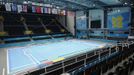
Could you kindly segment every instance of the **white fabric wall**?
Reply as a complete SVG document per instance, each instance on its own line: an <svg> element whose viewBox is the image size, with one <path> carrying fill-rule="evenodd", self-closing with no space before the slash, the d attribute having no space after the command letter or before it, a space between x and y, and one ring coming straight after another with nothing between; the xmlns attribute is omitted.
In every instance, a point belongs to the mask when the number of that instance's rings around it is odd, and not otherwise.
<svg viewBox="0 0 134 75"><path fill-rule="evenodd" d="M97 9L95 10L89 10L89 29L91 26L91 21L96 20L101 20L101 28L104 28L104 11L101 9Z"/></svg>
<svg viewBox="0 0 134 75"><path fill-rule="evenodd" d="M75 33L75 28L74 30L75 22L74 24L75 18L75 13L70 11L67 13L67 26L70 32L74 35Z"/></svg>

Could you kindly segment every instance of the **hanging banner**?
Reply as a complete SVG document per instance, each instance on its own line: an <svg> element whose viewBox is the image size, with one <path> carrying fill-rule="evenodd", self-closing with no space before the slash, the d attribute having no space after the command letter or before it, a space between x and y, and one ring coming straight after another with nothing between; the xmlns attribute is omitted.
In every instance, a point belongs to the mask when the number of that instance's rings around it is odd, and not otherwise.
<svg viewBox="0 0 134 75"><path fill-rule="evenodd" d="M55 9L52 9L52 14L57 14L57 9L53 8Z"/></svg>
<svg viewBox="0 0 134 75"><path fill-rule="evenodd" d="M41 7L37 6L36 9L36 13L41 13Z"/></svg>
<svg viewBox="0 0 134 75"><path fill-rule="evenodd" d="M66 15L66 11L65 10L61 10L60 13L60 15Z"/></svg>
<svg viewBox="0 0 134 75"><path fill-rule="evenodd" d="M6 11L11 11L11 4L10 3L6 3L5 5Z"/></svg>
<svg viewBox="0 0 134 75"><path fill-rule="evenodd" d="M32 12L35 13L36 11L35 6L32 6Z"/></svg>
<svg viewBox="0 0 134 75"><path fill-rule="evenodd" d="M61 15L60 14L60 11L62 10L58 9L57 10L57 14Z"/></svg>
<svg viewBox="0 0 134 75"><path fill-rule="evenodd" d="M44 13L48 13L48 10L45 6L44 9Z"/></svg>
<svg viewBox="0 0 134 75"><path fill-rule="evenodd" d="M41 7L41 13L44 13L43 7Z"/></svg>
<svg viewBox="0 0 134 75"><path fill-rule="evenodd" d="M48 13L51 14L51 10L52 12L51 8L48 8Z"/></svg>
<svg viewBox="0 0 134 75"><path fill-rule="evenodd" d="M128 29L130 16L130 12L122 12L124 13L120 13L111 15L108 16L107 24L108 26L107 27L111 30L124 30Z"/></svg>
<svg viewBox="0 0 134 75"><path fill-rule="evenodd" d="M75 16L75 13L71 11L68 11L67 14L69 16Z"/></svg>
<svg viewBox="0 0 134 75"><path fill-rule="evenodd" d="M15 11L16 13L17 9L17 5L16 4L12 4L12 11Z"/></svg>
<svg viewBox="0 0 134 75"><path fill-rule="evenodd" d="M17 5L18 11L18 13L22 12L22 5Z"/></svg>
<svg viewBox="0 0 134 75"><path fill-rule="evenodd" d="M23 5L22 10L23 8L23 12L27 12L27 5Z"/></svg>

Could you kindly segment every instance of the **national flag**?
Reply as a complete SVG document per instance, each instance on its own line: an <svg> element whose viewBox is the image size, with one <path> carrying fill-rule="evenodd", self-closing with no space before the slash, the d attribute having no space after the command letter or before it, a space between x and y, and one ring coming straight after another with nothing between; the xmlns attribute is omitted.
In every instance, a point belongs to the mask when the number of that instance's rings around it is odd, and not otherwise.
<svg viewBox="0 0 134 75"><path fill-rule="evenodd" d="M18 11L18 13L22 12L22 5L17 5Z"/></svg>
<svg viewBox="0 0 134 75"><path fill-rule="evenodd" d="M60 13L60 15L66 15L66 11L65 10L61 10Z"/></svg>
<svg viewBox="0 0 134 75"><path fill-rule="evenodd" d="M57 9L53 8L55 9L52 9L52 14L57 14Z"/></svg>
<svg viewBox="0 0 134 75"><path fill-rule="evenodd" d="M27 5L23 5L23 9L22 7L23 12L27 12Z"/></svg>
<svg viewBox="0 0 134 75"><path fill-rule="evenodd" d="M52 14L55 14L55 9L52 9Z"/></svg>
<svg viewBox="0 0 134 75"><path fill-rule="evenodd" d="M5 5L6 11L11 11L11 4L10 3L6 3Z"/></svg>
<svg viewBox="0 0 134 75"><path fill-rule="evenodd" d="M65 14L66 16L66 11L65 10L62 11L64 16Z"/></svg>
<svg viewBox="0 0 134 75"><path fill-rule="evenodd" d="M37 6L36 9L36 13L41 13L41 7Z"/></svg>
<svg viewBox="0 0 134 75"><path fill-rule="evenodd" d="M32 12L35 13L36 11L35 6L32 6Z"/></svg>
<svg viewBox="0 0 134 75"><path fill-rule="evenodd" d="M51 10L52 12L51 8L48 8L48 13L51 14Z"/></svg>
<svg viewBox="0 0 134 75"><path fill-rule="evenodd" d="M12 4L12 11L17 11L17 5L16 4Z"/></svg>
<svg viewBox="0 0 134 75"><path fill-rule="evenodd" d="M44 13L43 7L41 7L41 13Z"/></svg>
<svg viewBox="0 0 134 75"><path fill-rule="evenodd" d="M58 9L57 10L57 14L61 15L60 14L60 11L62 10Z"/></svg>
<svg viewBox="0 0 134 75"><path fill-rule="evenodd" d="M44 12L47 13L48 13L48 8L44 8Z"/></svg>
<svg viewBox="0 0 134 75"><path fill-rule="evenodd" d="M67 15L70 16L75 16L75 13L71 11L67 11Z"/></svg>

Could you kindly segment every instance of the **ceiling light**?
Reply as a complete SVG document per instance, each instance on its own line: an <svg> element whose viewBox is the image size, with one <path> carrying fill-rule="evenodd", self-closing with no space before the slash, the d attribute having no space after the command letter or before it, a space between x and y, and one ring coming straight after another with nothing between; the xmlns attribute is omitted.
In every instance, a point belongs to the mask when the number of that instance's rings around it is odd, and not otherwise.
<svg viewBox="0 0 134 75"><path fill-rule="evenodd" d="M97 5L93 4L94 7Z"/></svg>
<svg viewBox="0 0 134 75"><path fill-rule="evenodd" d="M27 4L27 1L24 1L23 4Z"/></svg>
<svg viewBox="0 0 134 75"><path fill-rule="evenodd" d="M117 12L120 12L120 9L118 9Z"/></svg>
<svg viewBox="0 0 134 75"><path fill-rule="evenodd" d="M59 9L58 5L56 8Z"/></svg>
<svg viewBox="0 0 134 75"><path fill-rule="evenodd" d="M129 3L126 2L123 4L127 5Z"/></svg>
<svg viewBox="0 0 134 75"><path fill-rule="evenodd" d="M132 3L131 4L132 7L134 4Z"/></svg>
<svg viewBox="0 0 134 75"><path fill-rule="evenodd" d="M50 3L53 5L55 3Z"/></svg>

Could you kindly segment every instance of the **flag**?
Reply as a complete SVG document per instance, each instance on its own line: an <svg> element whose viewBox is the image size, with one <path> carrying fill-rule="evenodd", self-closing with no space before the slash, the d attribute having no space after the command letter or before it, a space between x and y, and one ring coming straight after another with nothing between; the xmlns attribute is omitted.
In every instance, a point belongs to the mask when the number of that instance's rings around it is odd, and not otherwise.
<svg viewBox="0 0 134 75"><path fill-rule="evenodd" d="M27 5L23 5L23 9L22 7L23 12L27 12Z"/></svg>
<svg viewBox="0 0 134 75"><path fill-rule="evenodd" d="M57 9L52 9L52 14L57 14Z"/></svg>
<svg viewBox="0 0 134 75"><path fill-rule="evenodd" d="M66 15L66 11L65 10L61 10L60 13L60 15Z"/></svg>
<svg viewBox="0 0 134 75"><path fill-rule="evenodd" d="M56 8L55 10L55 14L58 14L58 10Z"/></svg>
<svg viewBox="0 0 134 75"><path fill-rule="evenodd" d="M60 14L60 11L62 10L58 9L57 10L57 14L61 15Z"/></svg>
<svg viewBox="0 0 134 75"><path fill-rule="evenodd" d="M11 4L7 3L5 5L6 11L11 11Z"/></svg>
<svg viewBox="0 0 134 75"><path fill-rule="evenodd" d="M52 14L55 14L55 9L52 9Z"/></svg>
<svg viewBox="0 0 134 75"><path fill-rule="evenodd" d="M44 13L48 13L48 8L45 8L44 6Z"/></svg>
<svg viewBox="0 0 134 75"><path fill-rule="evenodd" d="M43 7L41 7L41 13L44 13Z"/></svg>
<svg viewBox="0 0 134 75"><path fill-rule="evenodd" d="M35 7L36 6L32 6L32 12L35 13L36 12Z"/></svg>
<svg viewBox="0 0 134 75"><path fill-rule="evenodd" d="M16 4L12 4L12 11L17 11L17 5Z"/></svg>
<svg viewBox="0 0 134 75"><path fill-rule="evenodd" d="M37 6L39 7L36 7L36 13L41 13L41 7Z"/></svg>
<svg viewBox="0 0 134 75"><path fill-rule="evenodd" d="M64 16L65 14L66 16L66 11L65 10L62 11Z"/></svg>
<svg viewBox="0 0 134 75"><path fill-rule="evenodd" d="M48 13L51 14L51 8L48 8Z"/></svg>
<svg viewBox="0 0 134 75"><path fill-rule="evenodd" d="M69 16L75 16L75 13L71 11L68 11L67 14Z"/></svg>
<svg viewBox="0 0 134 75"><path fill-rule="evenodd" d="M22 5L17 5L18 11L18 13L22 12Z"/></svg>

